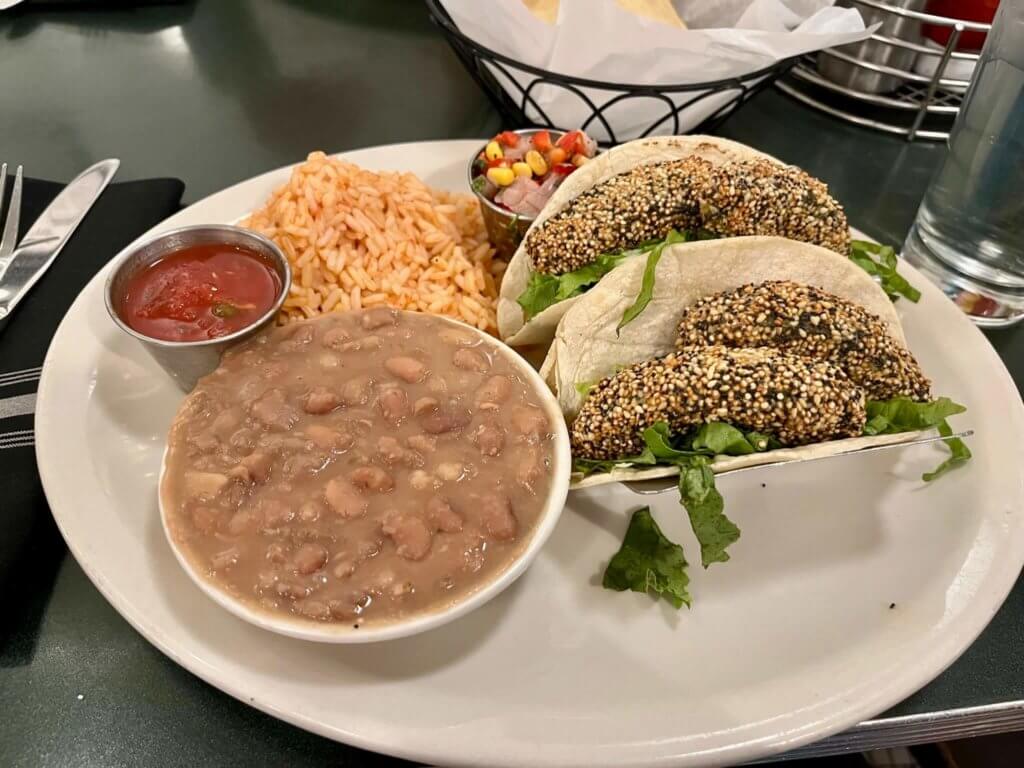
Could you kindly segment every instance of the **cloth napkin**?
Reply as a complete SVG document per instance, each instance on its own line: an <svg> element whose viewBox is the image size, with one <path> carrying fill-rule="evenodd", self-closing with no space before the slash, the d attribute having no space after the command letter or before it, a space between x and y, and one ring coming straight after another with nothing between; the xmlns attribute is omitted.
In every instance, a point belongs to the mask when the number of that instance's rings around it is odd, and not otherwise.
<svg viewBox="0 0 1024 768"><path fill-rule="evenodd" d="M38 384L38 377L3 386L4 375L41 366L51 340L66 311L91 278L128 243L179 209L184 184L174 178L112 184L104 191L41 280L13 311L5 327L0 330L0 520L4 529L0 536L0 595L20 558L32 557L30 539L34 527L49 526L49 512L36 468L32 415L10 416L10 412L30 405ZM26 178L23 191L20 230L22 236L64 185ZM4 448L4 444L21 447Z"/></svg>

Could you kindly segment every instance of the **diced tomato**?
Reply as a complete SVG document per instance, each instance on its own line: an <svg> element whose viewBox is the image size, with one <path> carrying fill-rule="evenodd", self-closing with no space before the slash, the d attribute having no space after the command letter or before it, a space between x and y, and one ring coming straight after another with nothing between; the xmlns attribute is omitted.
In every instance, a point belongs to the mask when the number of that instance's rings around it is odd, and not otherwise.
<svg viewBox="0 0 1024 768"><path fill-rule="evenodd" d="M565 151L568 156L583 152L583 145L581 133L578 129L565 134L557 141L556 145Z"/></svg>
<svg viewBox="0 0 1024 768"><path fill-rule="evenodd" d="M493 160L486 160L486 165L488 169L490 168L506 166L508 165L507 161L503 158L497 158Z"/></svg>
<svg viewBox="0 0 1024 768"><path fill-rule="evenodd" d="M552 166L551 172L561 175L568 175L575 171L577 167L570 163L562 163Z"/></svg>
<svg viewBox="0 0 1024 768"><path fill-rule="evenodd" d="M552 148L552 144L549 131L545 130L542 130L533 135L532 140L533 145L539 152L544 153L548 152Z"/></svg>
<svg viewBox="0 0 1024 768"><path fill-rule="evenodd" d="M514 147L518 145L519 139L519 135L512 131L504 131L495 136L494 140L508 147Z"/></svg>

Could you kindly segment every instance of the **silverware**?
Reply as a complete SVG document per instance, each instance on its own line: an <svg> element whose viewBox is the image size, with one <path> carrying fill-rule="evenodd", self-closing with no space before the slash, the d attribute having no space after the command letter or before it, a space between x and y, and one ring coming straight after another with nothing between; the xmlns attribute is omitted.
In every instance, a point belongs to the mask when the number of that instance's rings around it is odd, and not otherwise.
<svg viewBox="0 0 1024 768"><path fill-rule="evenodd" d="M757 465L736 468L717 472L716 477L751 470L784 465L798 462L800 463L818 461L845 456L858 455L890 449L901 448L957 438L969 437L974 434L973 430L966 430L946 437L939 435L932 435L905 442L886 444L853 449L838 453L801 460L783 460ZM622 483L631 491L641 495L652 495L678 489L678 481L672 477Z"/></svg>
<svg viewBox="0 0 1024 768"><path fill-rule="evenodd" d="M108 159L94 165L84 171L61 191L30 228L19 246L15 248L20 207L22 172L20 165L17 170L11 205L0 246L0 327L17 304L43 275L111 179L119 166L119 160ZM0 179L5 178L6 173L0 173ZM0 194L4 191L0 180Z"/></svg>
<svg viewBox="0 0 1024 768"><path fill-rule="evenodd" d="M191 391L198 379L217 368L224 349L254 335L271 323L287 297L291 282L291 271L287 258L273 241L253 231L230 225L197 225L166 231L134 244L119 255L109 273L105 288L105 303L110 317L121 330L137 339L183 391ZM242 246L263 256L273 265L281 281L281 291L274 304L255 322L227 336L188 342L162 340L144 335L130 327L120 315L127 291L126 286L133 275L171 253L191 246L210 243Z"/></svg>

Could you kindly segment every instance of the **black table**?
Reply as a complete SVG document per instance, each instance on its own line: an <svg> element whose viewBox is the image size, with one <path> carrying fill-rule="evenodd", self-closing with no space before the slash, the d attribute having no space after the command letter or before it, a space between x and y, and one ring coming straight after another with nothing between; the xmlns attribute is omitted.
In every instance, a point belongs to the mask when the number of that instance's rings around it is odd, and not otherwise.
<svg viewBox="0 0 1024 768"><path fill-rule="evenodd" d="M21 10L0 15L0 160L24 163L30 175L66 180L88 164L108 155L123 159L119 180L168 175L184 178L189 202L262 171L295 161L314 148L334 151L400 141L484 136L499 128L496 115L429 22L422 5L414 0L347 0L341 4L306 0L209 0L195 3L122 10ZM330 742L274 720L206 685L162 656L112 610L68 555L51 519L38 520L27 556L32 576L4 593L0 624L0 764L5 766L232 765L244 766L383 765L394 761ZM882 242L901 243L943 147L909 143L834 121L769 89L724 123L720 132L801 166L828 183L854 224ZM798 752L804 756L1024 728L1024 660L1018 648L1024 611L1024 584L1019 583L994 621L962 658L931 684L881 717ZM1024 381L1024 329L988 334L1019 383Z"/></svg>

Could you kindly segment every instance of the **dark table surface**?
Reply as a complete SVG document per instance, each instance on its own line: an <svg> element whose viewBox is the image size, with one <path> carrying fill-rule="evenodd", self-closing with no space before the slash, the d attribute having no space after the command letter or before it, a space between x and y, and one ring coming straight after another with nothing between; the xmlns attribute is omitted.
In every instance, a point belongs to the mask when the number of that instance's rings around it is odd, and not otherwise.
<svg viewBox="0 0 1024 768"><path fill-rule="evenodd" d="M497 116L427 19L423 6L414 0L347 0L342 4L304 0L208 0L196 3L117 10L51 10L31 5L0 15L0 160L23 163L31 176L65 180L103 156L123 159L119 179L174 175L185 180L188 202L270 168L297 161L313 148L335 151L399 141L479 137L499 128ZM69 556L50 517L39 519L26 556L30 577L3 592L0 614L0 764L7 766L234 765L243 766L382 765L395 761L332 743L261 714L200 681L155 650L108 605ZM913 144L838 122L768 90L731 117L718 131L801 166L827 182L854 224L882 242L901 243L944 147L927 143ZM1024 614L1024 584L1019 583L990 626L964 656L930 685L879 718L811 748L818 752L921 741L931 737L1024 727L1024 660L1019 645ZM988 334L1018 382L1024 381L1024 330Z"/></svg>

